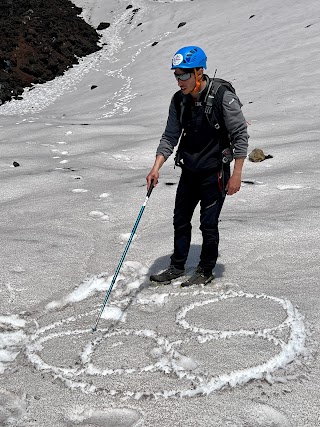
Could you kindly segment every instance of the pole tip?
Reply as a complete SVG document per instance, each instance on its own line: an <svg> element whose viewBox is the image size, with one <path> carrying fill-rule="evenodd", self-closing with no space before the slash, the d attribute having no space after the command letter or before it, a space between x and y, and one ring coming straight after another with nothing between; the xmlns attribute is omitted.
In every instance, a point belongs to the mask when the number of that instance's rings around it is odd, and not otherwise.
<svg viewBox="0 0 320 427"><path fill-rule="evenodd" d="M97 329L98 328L94 327L92 329L92 333L94 333Z"/></svg>

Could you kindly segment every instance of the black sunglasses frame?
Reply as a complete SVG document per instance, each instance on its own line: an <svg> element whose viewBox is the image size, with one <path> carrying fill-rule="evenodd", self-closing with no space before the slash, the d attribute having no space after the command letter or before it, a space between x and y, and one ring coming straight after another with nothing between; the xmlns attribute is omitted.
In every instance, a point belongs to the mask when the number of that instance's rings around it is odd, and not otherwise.
<svg viewBox="0 0 320 427"><path fill-rule="evenodd" d="M189 73L178 74L174 73L174 75L177 81L182 80L180 81L185 81L191 78L192 74L191 72L187 72Z"/></svg>

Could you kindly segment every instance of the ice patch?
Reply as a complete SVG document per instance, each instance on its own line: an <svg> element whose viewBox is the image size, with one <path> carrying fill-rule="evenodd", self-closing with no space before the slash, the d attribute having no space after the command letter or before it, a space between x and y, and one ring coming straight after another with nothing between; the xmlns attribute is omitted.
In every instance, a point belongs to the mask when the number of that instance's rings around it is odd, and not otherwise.
<svg viewBox="0 0 320 427"><path fill-rule="evenodd" d="M1 350L0 348L0 361L6 363L6 362L10 362L14 361L18 354L18 352L14 353L10 352L7 350ZM0 373L1 371L1 366L0 368Z"/></svg>
<svg viewBox="0 0 320 427"><path fill-rule="evenodd" d="M282 190L290 190L301 189L305 187L302 185L279 185L278 184L277 189Z"/></svg>
<svg viewBox="0 0 320 427"><path fill-rule="evenodd" d="M53 153L62 154L59 152L61 151L55 148L51 149L50 151ZM51 146L51 144L41 144L44 146Z"/></svg>
<svg viewBox="0 0 320 427"><path fill-rule="evenodd" d="M103 216L104 214L103 212L99 211L91 211L87 214L90 216L94 218L99 218Z"/></svg>
<svg viewBox="0 0 320 427"><path fill-rule="evenodd" d="M82 406L78 406L70 410L66 415L67 419L77 425L88 425L106 427L133 427L140 420L140 415L138 411L132 409L126 408L109 408L104 410L98 409L86 409Z"/></svg>
<svg viewBox="0 0 320 427"><path fill-rule="evenodd" d="M126 313L125 313L118 307L108 305L104 310L101 316L101 318L109 320L114 320L124 322L126 321Z"/></svg>
<svg viewBox="0 0 320 427"><path fill-rule="evenodd" d="M81 301L87 298L96 292L102 291L106 291L111 282L111 277L106 278L106 273L102 273L101 275L91 277L78 286L79 287L65 297L58 301L52 301L51 303L47 304L46 309L49 310L62 307L68 304Z"/></svg>
<svg viewBox="0 0 320 427"><path fill-rule="evenodd" d="M195 370L198 366L198 365L195 361L188 357L184 356L181 354L177 352L176 353L174 361L173 359L173 363L174 365L176 370L191 371Z"/></svg>
<svg viewBox="0 0 320 427"><path fill-rule="evenodd" d="M14 327L21 328L25 327L26 323L26 321L20 318L16 315L10 315L8 316L0 316L0 331L1 329L1 324L9 325ZM21 270L18 270L19 267L17 267L15 271L26 271L21 267L20 266Z"/></svg>
<svg viewBox="0 0 320 427"><path fill-rule="evenodd" d="M49 310L60 308L68 304L82 301L97 292L106 291L109 289L113 276L107 276L109 273L102 273L89 278L79 285L76 289L60 300L50 302L45 308ZM123 296L123 294L130 293L131 290L139 287L143 281L148 271L148 269L142 266L139 262L131 261L125 261L122 266L121 272L118 276L114 286L115 296Z"/></svg>
<svg viewBox="0 0 320 427"><path fill-rule="evenodd" d="M22 331L18 331L10 332L0 332L0 375L10 366L10 363L14 361L18 355L21 349L21 347L27 340L26 334Z"/></svg>
<svg viewBox="0 0 320 427"><path fill-rule="evenodd" d="M0 333L0 349L3 349L9 347L14 347L24 342L24 340L26 336L24 332L22 331L16 331L12 332L8 332Z"/></svg>
<svg viewBox="0 0 320 427"><path fill-rule="evenodd" d="M80 188L76 188L78 189L73 189L72 192L75 193L83 193L88 192L88 190Z"/></svg>
<svg viewBox="0 0 320 427"><path fill-rule="evenodd" d="M121 244L122 244L126 243L129 239L131 235L131 233L124 233L120 235L120 240ZM135 233L132 239L132 241L135 240L137 235Z"/></svg>
<svg viewBox="0 0 320 427"><path fill-rule="evenodd" d="M134 281L129 283L127 286L127 288L129 291L132 290L137 289L139 288L141 284L140 279L139 281L138 279Z"/></svg>
<svg viewBox="0 0 320 427"><path fill-rule="evenodd" d="M127 156L120 154L116 154L112 156L114 159L119 161L126 162L130 162L131 160L131 158Z"/></svg>
<svg viewBox="0 0 320 427"><path fill-rule="evenodd" d="M92 211L88 213L89 216L93 218L100 219L104 221L108 221L110 219L108 215L101 211Z"/></svg>
<svg viewBox="0 0 320 427"><path fill-rule="evenodd" d="M249 402L246 410L247 414L243 417L242 415L241 418L245 425L251 425L257 427L290 427L291 424L285 415L271 406L262 404L253 404L252 408Z"/></svg>
<svg viewBox="0 0 320 427"><path fill-rule="evenodd" d="M26 405L25 396L20 397L4 389L0 389L0 426L11 425L15 425L16 421L24 415L26 411Z"/></svg>
<svg viewBox="0 0 320 427"><path fill-rule="evenodd" d="M168 301L169 295L168 293L164 293L158 294L156 293L147 297L143 297L143 296L138 297L136 303L138 304L145 305L154 304L160 306L161 306L167 303Z"/></svg>

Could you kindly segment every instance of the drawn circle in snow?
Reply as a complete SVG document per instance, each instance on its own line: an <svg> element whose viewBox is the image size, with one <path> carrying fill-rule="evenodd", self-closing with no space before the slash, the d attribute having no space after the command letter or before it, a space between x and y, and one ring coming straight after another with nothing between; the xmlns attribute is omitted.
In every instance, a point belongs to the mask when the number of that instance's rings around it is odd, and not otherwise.
<svg viewBox="0 0 320 427"><path fill-rule="evenodd" d="M284 368L303 352L306 337L303 317L290 301L262 294L258 295L247 293L230 291L222 294L211 293L215 298L193 303L180 309L176 317L176 322L185 329L189 330L198 335L198 340L201 344L212 340L227 339L234 337L240 337L261 338L266 340L281 348L280 352L262 364L233 372L228 374L213 376L208 380L206 384L202 384L191 391L182 392L181 396L188 395L208 394L221 389L226 386L235 386L244 384L252 380L257 379L270 378L274 372L281 368ZM186 319L186 315L195 308L219 302L230 298L239 298L262 299L280 304L287 314L286 319L280 324L272 328L256 329L250 330L224 331L201 328L195 325L191 325ZM288 336L286 340L279 337L284 330L288 330ZM210 295L210 292L205 292L206 295Z"/></svg>
<svg viewBox="0 0 320 427"><path fill-rule="evenodd" d="M76 336L93 333L91 329L86 329L82 330L70 330L51 333L45 336L38 338L34 338L32 343L27 346L27 356L33 365L39 370L44 370L51 373L56 378L58 378L70 388L77 388L85 393L106 392L113 395L120 393L127 397L132 397L139 398L147 393L140 392L112 390L107 390L101 387L96 387L89 382L84 380L83 377L118 375L140 374L146 372L153 372L158 371L168 373L172 371L171 366L171 360L175 352L168 340L151 330L137 330L121 329L110 332L106 329L100 329L101 335L88 343L80 354L80 362L76 368L54 366L47 363L40 355L44 344L52 340L66 336ZM95 366L92 362L92 358L99 345L107 339L110 344L110 338L120 338L129 337L138 337L152 340L156 346L153 350L153 358L159 361L137 368L131 367L127 369L123 368L119 368L113 369L109 368L103 369ZM49 325L49 329L55 325Z"/></svg>
<svg viewBox="0 0 320 427"><path fill-rule="evenodd" d="M303 317L290 301L262 294L258 295L248 293L231 291L218 293L201 291L193 293L194 297L201 296L204 300L194 302L179 309L176 315L176 323L188 332L189 336L172 342L151 330L118 329L111 332L107 329L100 329L101 334L83 347L80 353L80 363L75 367L62 367L50 365L39 355L44 349L45 343L61 337L91 334L91 329L59 331L45 334L55 328L55 324L50 325L36 332L27 348L27 355L32 364L39 370L44 370L51 373L55 378L59 378L67 387L79 389L85 393L102 393L138 399L145 397L190 397L212 393L228 386L233 387L243 385L253 380L265 379L270 380L275 372L284 368L303 352L306 336ZM276 326L261 329L217 330L196 326L187 321L187 317L193 310L235 298L276 303L286 312L286 319ZM267 340L272 350L272 354L268 360L247 366L242 369L227 371L218 375L211 372L204 372L203 367L196 365L190 357L182 352L183 346L187 346L193 341L197 340L199 344L208 346L216 340L239 339L252 340L254 348L256 340ZM107 376L121 376L123 383L123 376L137 374L141 380L141 375L154 372L173 375L181 382L181 386L176 389L160 390L129 390L127 385L120 387L110 387L110 382L99 381L99 385L94 385L92 381L93 377L102 379ZM111 349L123 344L120 340L141 338L152 341L154 347L152 351L148 348L145 352L146 356L141 366L127 368L117 367L121 362L118 356L112 358ZM102 363L109 360L108 367L99 367L93 359L102 344L107 346L103 353ZM134 347L130 341L124 353L125 360L129 359L133 364L133 359L127 352ZM189 293L172 292L166 295L170 297L183 297ZM66 324L76 321L76 317L64 320ZM143 346L139 344L139 352L143 354ZM149 363L150 355L154 359L155 363ZM192 387L186 387L186 382L192 383ZM114 338L119 342L111 342ZM133 381L134 385L140 382Z"/></svg>

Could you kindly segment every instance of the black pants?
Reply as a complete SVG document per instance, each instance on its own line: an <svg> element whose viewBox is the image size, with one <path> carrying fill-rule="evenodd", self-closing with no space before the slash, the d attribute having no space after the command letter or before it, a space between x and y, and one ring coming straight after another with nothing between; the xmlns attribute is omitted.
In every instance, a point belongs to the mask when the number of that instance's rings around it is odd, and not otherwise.
<svg viewBox="0 0 320 427"><path fill-rule="evenodd" d="M194 211L200 200L200 229L202 233L203 240L199 266L211 272L215 266L218 256L219 235L218 226L219 217L225 198L221 190L221 181L217 172L195 174L183 169L177 190L175 204L173 225L174 223L174 252L171 258L171 262L175 267L183 269L188 256L191 242L191 222ZM230 171L225 171L225 176L224 183L226 183L230 175Z"/></svg>

